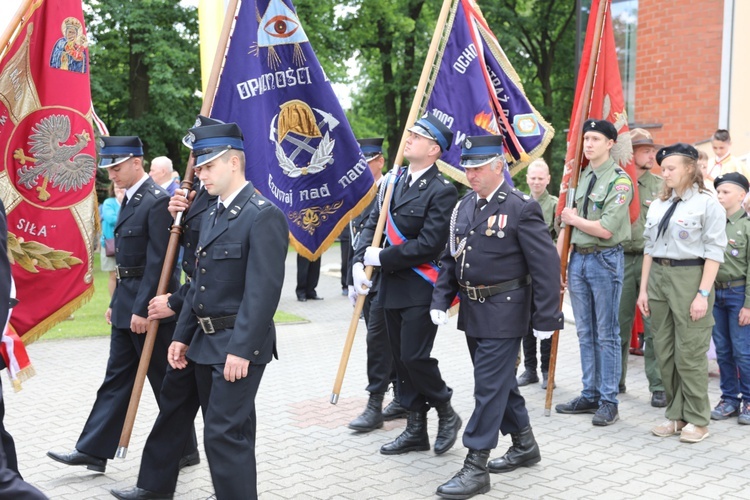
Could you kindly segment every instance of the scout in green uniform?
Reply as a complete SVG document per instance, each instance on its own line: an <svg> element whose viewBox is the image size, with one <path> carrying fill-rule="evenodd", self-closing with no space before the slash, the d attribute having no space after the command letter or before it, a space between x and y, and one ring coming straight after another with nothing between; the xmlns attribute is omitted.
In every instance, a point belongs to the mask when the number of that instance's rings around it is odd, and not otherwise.
<svg viewBox="0 0 750 500"><path fill-rule="evenodd" d="M715 346L720 373L721 400L711 413L711 420L722 420L739 415L738 422L742 424L750 424L750 288L745 284L750 271L750 257L747 252L750 247L750 222L742 206L750 186L747 179L737 172L718 176L714 182L719 202L725 208L727 218L726 235L729 241L724 254L724 262L720 267L715 281L716 297L713 313L715 324L712 334Z"/></svg>
<svg viewBox="0 0 750 500"><path fill-rule="evenodd" d="M707 438L710 409L707 390L708 384L707 354L714 319L710 312L714 302L713 285L720 265L724 260L724 251L727 241L725 230L726 213L713 196L704 190L702 174L697 166L698 151L688 144L678 143L660 150L657 155L664 179L664 187L658 199L654 200L648 211L644 234L644 257L638 306L643 315L651 315L654 346L667 397L666 420L652 429L654 435L665 437L680 433L680 441L693 443Z"/></svg>
<svg viewBox="0 0 750 500"><path fill-rule="evenodd" d="M617 394L621 368L620 340L618 316L624 269L622 242L630 238L630 223L628 206L633 196L633 182L609 155L617 139L617 130L609 121L588 119L583 126L584 153L589 163L582 173L575 195L575 207L563 209L560 220L568 227L562 230L558 242L558 252L561 254L565 231L571 230L572 253L569 263L568 284L579 340L583 389L580 396L568 402L555 406L558 413L595 413L592 423L596 425L611 425L619 419Z"/></svg>
<svg viewBox="0 0 750 500"><path fill-rule="evenodd" d="M663 146L655 145L649 132L643 129L636 128L629 131L633 148L640 205L640 214L631 227L631 238L623 241L624 257L624 276L622 294L619 311L619 319L622 355L622 372L619 383L619 393L625 392L627 367L631 335L641 277L644 243L643 234L646 217L650 204L658 195L663 183L662 178L650 172L655 162L656 151ZM649 318L643 317L644 335L644 360L646 375L649 382L649 389L652 394L651 405L655 407L663 407L667 405L666 397L654 353L650 322Z"/></svg>
<svg viewBox="0 0 750 500"><path fill-rule="evenodd" d="M553 240L556 236L556 231L554 221L558 198L548 193L547 188L551 180L548 164L542 159L537 159L528 165L526 179L532 197L538 202L542 209L544 221ZM537 340L531 329L523 338L522 346L524 357L524 364L525 370L517 379L517 384L522 387L539 381L538 375L536 371L537 365ZM551 346L551 338L540 340L540 345L542 380L541 388L546 390Z"/></svg>

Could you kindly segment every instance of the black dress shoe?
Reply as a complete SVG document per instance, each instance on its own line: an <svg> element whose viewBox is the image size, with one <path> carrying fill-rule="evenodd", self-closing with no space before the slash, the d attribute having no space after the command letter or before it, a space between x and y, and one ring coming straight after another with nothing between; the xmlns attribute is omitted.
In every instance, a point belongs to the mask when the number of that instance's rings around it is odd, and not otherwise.
<svg viewBox="0 0 750 500"><path fill-rule="evenodd" d="M324 298L319 296L317 294L312 296L307 296L307 299L310 300L324 300Z"/></svg>
<svg viewBox="0 0 750 500"><path fill-rule="evenodd" d="M186 467L191 466L198 465L200 462L200 455L198 451L192 453L184 456L180 458L179 465L179 469L182 469Z"/></svg>
<svg viewBox="0 0 750 500"><path fill-rule="evenodd" d="M651 406L659 408L667 406L667 400L666 396L665 391L654 391L652 395L651 402Z"/></svg>
<svg viewBox="0 0 750 500"><path fill-rule="evenodd" d="M69 453L47 452L47 456L58 462L68 465L77 465L84 466L88 469L98 472L105 472L107 459L100 458L92 456L74 449L73 451Z"/></svg>
<svg viewBox="0 0 750 500"><path fill-rule="evenodd" d="M301 302L306 302L307 300L307 298L303 296L297 296L297 300Z"/></svg>
<svg viewBox="0 0 750 500"><path fill-rule="evenodd" d="M173 494L168 494L152 492L138 487L134 487L126 490L119 490L113 489L109 491L113 496L121 500L173 500Z"/></svg>

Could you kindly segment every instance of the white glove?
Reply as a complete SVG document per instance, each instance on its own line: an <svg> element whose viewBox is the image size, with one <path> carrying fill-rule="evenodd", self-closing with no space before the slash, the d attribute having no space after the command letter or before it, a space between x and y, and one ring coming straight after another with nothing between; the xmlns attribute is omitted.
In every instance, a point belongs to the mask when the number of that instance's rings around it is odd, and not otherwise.
<svg viewBox="0 0 750 500"><path fill-rule="evenodd" d="M348 296L351 303L353 307L357 304L356 303L358 295L353 285L349 285L348 288Z"/></svg>
<svg viewBox="0 0 750 500"><path fill-rule="evenodd" d="M432 309L434 310L430 310L430 314L431 320L434 324L438 326L445 325L448 323L449 319L447 311L438 310Z"/></svg>
<svg viewBox="0 0 750 500"><path fill-rule="evenodd" d="M367 295L372 287L372 281L368 280L364 270L364 265L358 261L357 263L353 264L352 270L352 274L355 292L361 295Z"/></svg>
<svg viewBox="0 0 750 500"><path fill-rule="evenodd" d="M364 265L369 266L381 266L379 254L382 249L377 247L368 247L365 252L364 257Z"/></svg>
<svg viewBox="0 0 750 500"><path fill-rule="evenodd" d="M533 332L534 335L537 339L542 340L550 339L553 335L555 331L541 331L534 329Z"/></svg>

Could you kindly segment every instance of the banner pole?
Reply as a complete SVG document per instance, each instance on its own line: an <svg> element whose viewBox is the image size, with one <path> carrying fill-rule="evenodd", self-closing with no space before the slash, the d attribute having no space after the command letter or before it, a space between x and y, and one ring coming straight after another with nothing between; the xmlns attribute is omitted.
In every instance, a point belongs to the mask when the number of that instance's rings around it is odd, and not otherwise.
<svg viewBox="0 0 750 500"><path fill-rule="evenodd" d="M575 139L574 144L575 150L570 181L566 197L566 207L572 207L581 170L581 164L583 153L583 135L579 129L588 116L596 73L596 67L603 33L605 16L609 0L601 0L598 8L587 73L582 90L582 98L580 102L578 118L578 130L573 131ZM553 333L552 338L544 412L545 417L550 417L554 385L559 336L559 329ZM568 227L564 232L561 259L561 282L567 282L567 274L572 228ZM560 309L562 309L564 300L564 290L561 290L560 303ZM577 124L571 123L571 127Z"/></svg>
<svg viewBox="0 0 750 500"><path fill-rule="evenodd" d="M0 61L9 48L12 39L24 19L24 14L27 12L34 0L23 0L23 1L11 19L11 20L0 38Z"/></svg>
<svg viewBox="0 0 750 500"><path fill-rule="evenodd" d="M442 6L425 62L403 133L394 164L394 169L399 167L403 160L403 153L408 135L408 129L416 119L422 99L423 98L449 13L454 0L444 0ZM360 295L356 302L343 350L331 397L330 404L337 404L339 397L358 324L360 315L364 305L365 296ZM394 185L389 182L383 200L383 204L371 245L375 247L380 247L386 219L385 214L389 207ZM365 266L365 272L368 280L372 278L373 266Z"/></svg>
<svg viewBox="0 0 750 500"><path fill-rule="evenodd" d="M159 320L149 321L145 340L125 420L116 454L116 458L125 458L134 426L140 400L148 369L151 359L159 325ZM210 112L216 91L239 0L230 0L226 13L210 76L201 107L200 114L206 115ZM170 237L156 294L157 296L167 293L168 284L175 265L176 256L180 246L179 241L182 231L181 223L184 212L179 212L176 217L170 231ZM193 184L194 172L193 168L194 158L190 155L181 188L189 192Z"/></svg>

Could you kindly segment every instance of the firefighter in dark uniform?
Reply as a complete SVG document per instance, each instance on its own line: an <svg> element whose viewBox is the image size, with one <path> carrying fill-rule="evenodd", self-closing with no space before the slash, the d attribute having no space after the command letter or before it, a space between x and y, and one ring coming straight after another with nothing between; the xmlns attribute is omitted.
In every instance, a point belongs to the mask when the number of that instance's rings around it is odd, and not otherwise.
<svg viewBox="0 0 750 500"><path fill-rule="evenodd" d="M367 367L368 385L366 389L370 394L366 408L362 414L349 423L349 428L361 432L367 432L383 427L383 422L406 417L406 411L400 404L397 394L384 410L382 406L384 395L391 383L396 387L395 365L386 328L383 308L377 299L379 273L375 269L372 277L373 285L365 299L363 311L367 328L366 342L367 346ZM377 199L373 199L366 209L352 221L345 231L349 231L352 250L349 254L349 261L347 277L348 293L352 303L356 303L357 293L353 285L353 279L350 271L359 238ZM378 186L382 185L383 180L382 171L384 160L382 149L383 138L358 139L359 145Z"/></svg>
<svg viewBox="0 0 750 500"><path fill-rule="evenodd" d="M144 447L136 487L122 490L114 489L110 491L119 500L162 499L171 499L175 491L179 470L187 466L196 465L201 461L195 446L195 436L193 422L199 408L193 363L181 370L168 368L160 394L160 411ZM149 319L161 319L179 315L191 284L195 263L195 252L200 234L202 216L209 206L215 206L216 197L209 195L196 177L193 186L197 186L189 211L184 216L182 238L183 258L180 264L186 276L185 283L174 293L154 297L149 303ZM187 208L187 200L183 190L177 190L170 202L169 209L173 216ZM224 122L199 115L196 121L196 126L216 125ZM192 150L192 137L189 133L183 139L183 144ZM183 445L187 441L188 448L183 452ZM193 452L188 454L192 442Z"/></svg>
<svg viewBox="0 0 750 500"><path fill-rule="evenodd" d="M114 457L122 430L148 325L148 303L155 295L168 242L171 217L167 209L169 195L144 172L142 142L135 136L102 137L99 168L107 168L109 177L115 186L126 190L115 228L115 251L117 284L105 317L112 326L109 357L104 381L98 391L94 405L74 450L70 453L48 452L50 458L68 465L81 465L98 472L105 472L107 459ZM174 318L166 318L160 323L148 372L148 378L158 403L163 379L165 375L167 350L175 327ZM178 286L177 274L173 273L167 290L174 293Z"/></svg>
<svg viewBox="0 0 750 500"><path fill-rule="evenodd" d="M528 414L515 377L515 360L523 337L531 325L535 331L547 334L563 327L563 315L559 308L559 281L560 261L538 203L503 181L504 166L502 136L467 137L462 150L461 162L473 190L457 204L452 214L449 250L442 258L439 277L432 297L431 317L434 324L448 323L447 311L458 292L460 299L458 328L465 332L474 369L475 391L475 409L463 433L463 443L469 450L462 470L436 491L443 498L467 498L490 490L489 472L505 472L540 462L540 453L531 429ZM498 431L512 436L512 445L504 456L487 463L490 451L498 445Z"/></svg>
<svg viewBox="0 0 750 500"><path fill-rule="evenodd" d="M245 159L242 133L235 123L192 128L190 132L195 136L193 150L196 172L209 194L217 196L217 203L206 211L202 220L194 277L181 311L175 336L169 350L169 364L176 369L185 369L190 359L194 364L197 393L204 419L204 444L217 500L257 499L255 447L255 397L266 365L276 355L276 337L273 319L281 295L288 242L288 227L283 213L270 201L256 192L254 186L245 179Z"/></svg>
<svg viewBox="0 0 750 500"><path fill-rule="evenodd" d="M445 453L453 446L462 422L450 404L452 391L442 379L437 360L431 357L437 327L431 323L429 309L434 283L422 275L429 276L445 247L451 210L457 201L457 192L454 186L442 177L435 162L450 146L454 134L435 116L430 114L418 120L410 130L403 155L410 163L409 169L403 169L393 190L393 198L388 209L389 214L384 248L370 247L381 210L380 204L375 204L358 244L352 269L354 286L358 293L366 294L372 284L365 276L364 265L381 266L379 300L385 312L387 330L396 362L400 403L408 410L407 427L394 441L383 446L380 453L389 455L430 449L426 417L427 412L432 406L438 410L439 423L434 448L436 454Z"/></svg>

